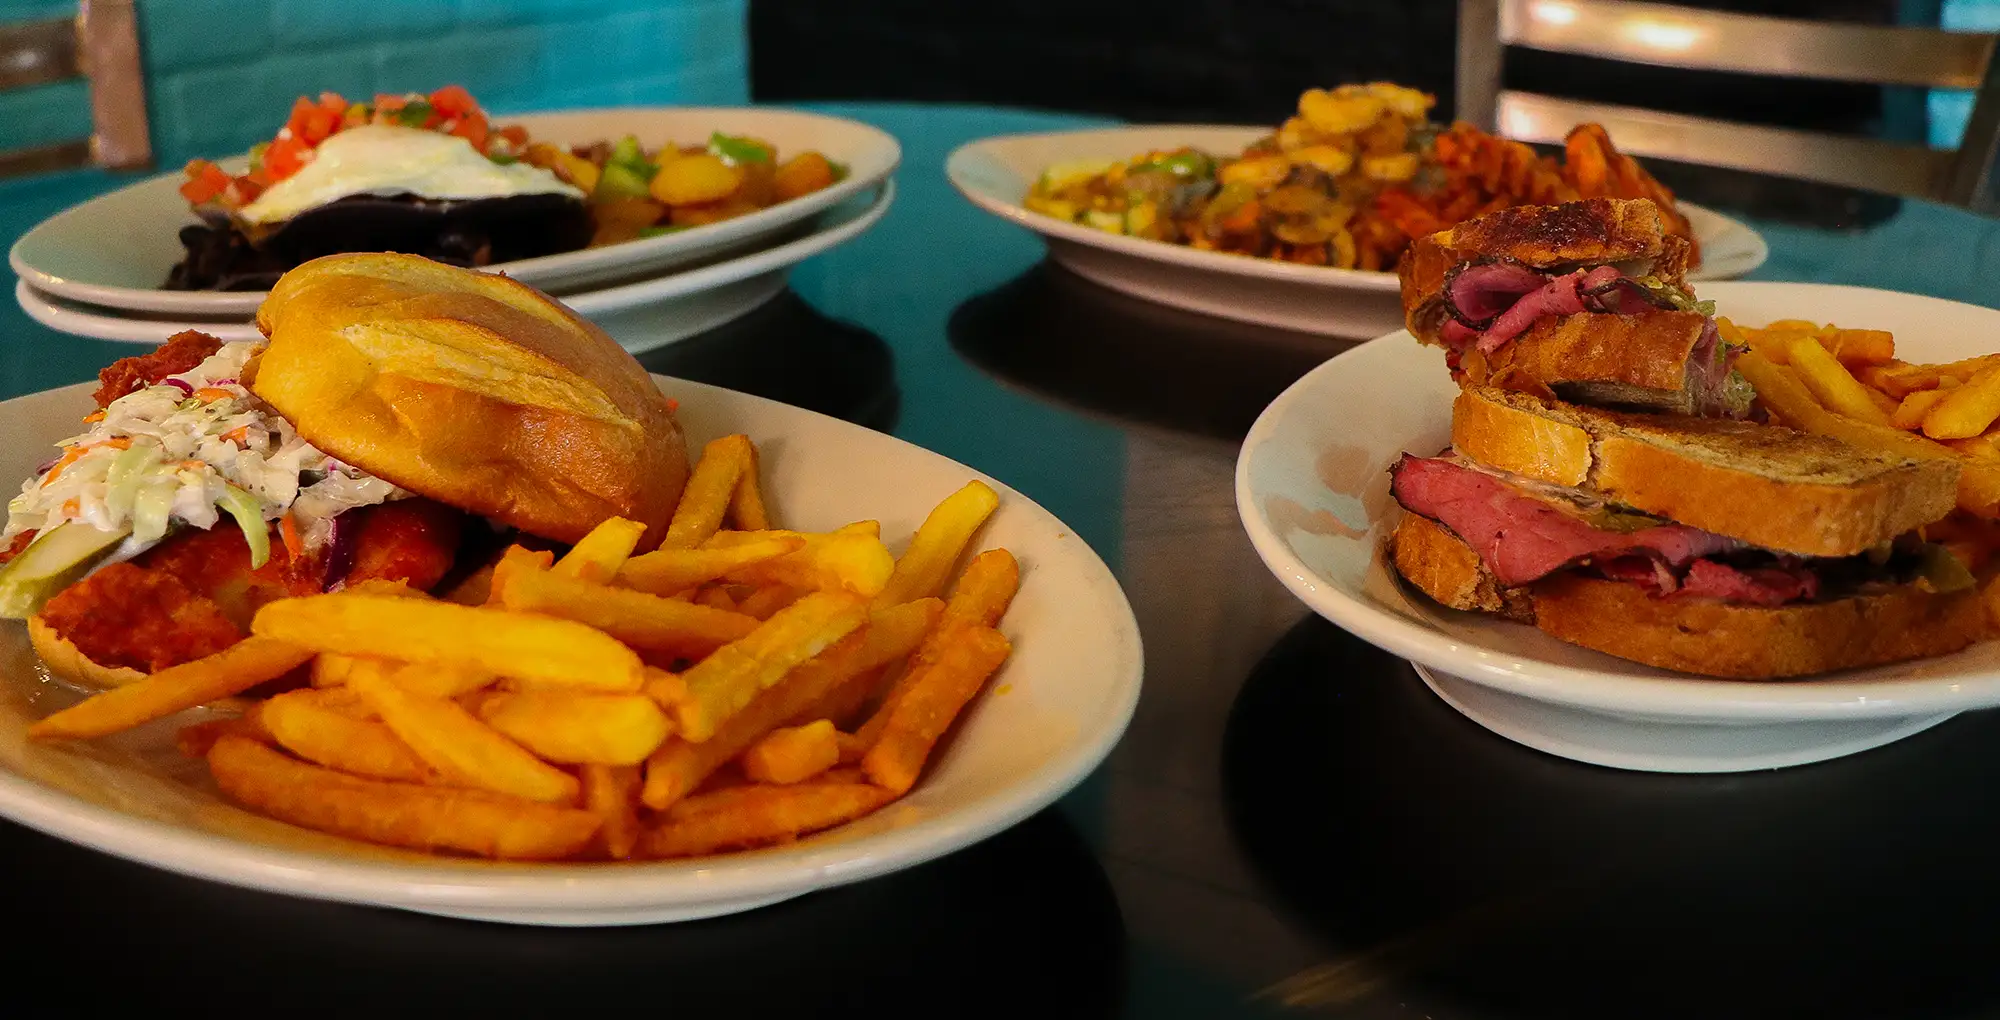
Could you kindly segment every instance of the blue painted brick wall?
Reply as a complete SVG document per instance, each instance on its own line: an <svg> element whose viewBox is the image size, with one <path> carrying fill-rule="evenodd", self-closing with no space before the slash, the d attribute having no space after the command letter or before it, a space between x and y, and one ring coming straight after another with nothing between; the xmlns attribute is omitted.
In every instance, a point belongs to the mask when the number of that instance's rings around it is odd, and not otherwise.
<svg viewBox="0 0 2000 1020"><path fill-rule="evenodd" d="M275 133L296 96L332 89L354 97L462 83L490 109L501 113L574 106L644 104L730 105L748 102L746 0L138 0L153 139L160 166L170 168L192 157L233 154ZM82 89L67 84L0 94L0 147L80 136L89 130ZM0 0L0 22L73 12L74 6L41 0Z"/></svg>

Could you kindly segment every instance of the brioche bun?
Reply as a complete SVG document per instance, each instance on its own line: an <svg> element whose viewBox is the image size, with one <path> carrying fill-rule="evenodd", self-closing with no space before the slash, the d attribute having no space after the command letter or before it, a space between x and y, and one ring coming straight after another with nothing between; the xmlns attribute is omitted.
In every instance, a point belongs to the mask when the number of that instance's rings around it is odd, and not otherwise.
<svg viewBox="0 0 2000 1020"><path fill-rule="evenodd" d="M536 290L510 279L398 254L346 254L313 259L284 274L259 309L256 322L270 341L247 384L321 450L414 492L558 542L574 542L607 517L622 516L648 526L639 548L652 549L662 538L689 472L685 442L669 404L643 368L600 329Z"/></svg>
<svg viewBox="0 0 2000 1020"><path fill-rule="evenodd" d="M40 615L27 620L27 630L32 648L53 675L79 684L106 689L131 684L150 675L130 667L114 667L102 665L87 657L71 642L57 633Z"/></svg>

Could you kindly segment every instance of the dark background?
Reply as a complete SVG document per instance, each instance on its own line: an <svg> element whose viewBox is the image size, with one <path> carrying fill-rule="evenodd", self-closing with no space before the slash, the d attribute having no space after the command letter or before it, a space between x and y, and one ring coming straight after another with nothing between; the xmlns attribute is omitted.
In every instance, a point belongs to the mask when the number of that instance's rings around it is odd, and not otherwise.
<svg viewBox="0 0 2000 1020"><path fill-rule="evenodd" d="M854 99L981 103L1107 115L1135 121L1276 124L1293 112L1298 94L1307 87L1390 79L1437 94L1440 121L1452 115L1457 4L1444 0L1398 3L1358 0L1024 0L1001 4L898 0L751 0L752 97L761 102ZM1508 88L1744 121L1920 141L1924 135L1923 97L1918 90L1690 72L1516 50L1505 61ZM1861 226L1894 212L1895 200L1729 171L1658 166L1661 179L1696 201L1805 223ZM1936 23L1938 0L1697 0L1685 6L1879 24Z"/></svg>

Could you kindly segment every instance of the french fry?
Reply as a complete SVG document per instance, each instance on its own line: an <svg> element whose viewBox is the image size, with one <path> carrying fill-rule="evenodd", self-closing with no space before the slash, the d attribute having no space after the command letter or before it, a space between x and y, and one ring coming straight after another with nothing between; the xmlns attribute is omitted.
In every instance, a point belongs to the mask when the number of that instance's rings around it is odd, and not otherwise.
<svg viewBox="0 0 2000 1020"><path fill-rule="evenodd" d="M307 690L284 693L263 702L260 713L263 724L277 744L306 760L343 773L372 778L415 783L437 783L441 777L383 723L358 719L350 714L327 706L319 691Z"/></svg>
<svg viewBox="0 0 2000 1020"><path fill-rule="evenodd" d="M316 655L312 661L310 669L310 684L316 688L329 688L344 685L347 675L361 659L360 657L331 653Z"/></svg>
<svg viewBox="0 0 2000 1020"><path fill-rule="evenodd" d="M569 857L590 843L602 823L592 812L477 791L364 779L299 762L253 740L227 734L216 741L207 758L218 788L232 801L291 824L371 842L420 850L450 849L500 859L542 860Z"/></svg>
<svg viewBox="0 0 2000 1020"><path fill-rule="evenodd" d="M607 857L621 861L630 857L640 835L637 811L640 770L635 766L618 766L585 764L580 769L585 809L598 816L602 822L600 833Z"/></svg>
<svg viewBox="0 0 2000 1020"><path fill-rule="evenodd" d="M793 553L731 570L725 576L728 580L755 585L781 585L819 591L847 591L867 598L880 592L889 581L895 568L895 560L877 536L838 530L824 535L805 536L805 544Z"/></svg>
<svg viewBox="0 0 2000 1020"><path fill-rule="evenodd" d="M1914 390L1905 395L1891 416L1891 425L1900 429L1913 430L1919 428L1926 414L1941 400L1946 396L1948 391L1939 389Z"/></svg>
<svg viewBox="0 0 2000 1020"><path fill-rule="evenodd" d="M745 775L754 782L787 785L801 782L823 773L838 763L840 755L836 729L830 720L821 719L803 726L779 728L768 733L743 753L741 763Z"/></svg>
<svg viewBox="0 0 2000 1020"><path fill-rule="evenodd" d="M544 614L578 622L632 647L693 656L704 655L755 630L758 620L740 614L631 590L610 587L522 565L511 573L502 595L505 607L512 612ZM638 690L637 680L624 690ZM514 676L518 671L502 670Z"/></svg>
<svg viewBox="0 0 2000 1020"><path fill-rule="evenodd" d="M692 548L699 545L719 528L741 478L750 465L753 448L745 435L730 435L709 442L685 485L662 545L667 548Z"/></svg>
<svg viewBox="0 0 2000 1020"><path fill-rule="evenodd" d="M1798 428L1811 431L1805 423L1830 416L1789 366L1779 364L1753 349L1740 355L1735 366L1752 385L1761 401L1770 409Z"/></svg>
<svg viewBox="0 0 2000 1020"><path fill-rule="evenodd" d="M774 615L745 637L720 648L681 675L687 687L687 697L675 705L675 720L685 739L697 743L711 738L720 724L749 704L758 693L775 685L787 672L861 626L869 615L859 597L829 593L813 593Z"/></svg>
<svg viewBox="0 0 2000 1020"><path fill-rule="evenodd" d="M899 796L913 787L932 748L956 717L1011 652L1008 640L991 627L967 627L957 629L940 648L936 661L926 667L901 698L885 708L890 713L878 739L866 751L860 763L872 782Z"/></svg>
<svg viewBox="0 0 2000 1020"><path fill-rule="evenodd" d="M129 685L109 689L36 722L26 730L32 740L77 740L108 735L236 694L283 675L305 664L311 657L310 649L276 637L251 637L207 657L163 669Z"/></svg>
<svg viewBox="0 0 2000 1020"><path fill-rule="evenodd" d="M933 597L874 612L865 634L868 645L846 678L822 696L786 718L785 725L800 725L819 718L831 719L839 726L858 713L861 708L881 692L888 666L913 654L927 637L937 631L943 618L943 605ZM810 663L801 670L817 668Z"/></svg>
<svg viewBox="0 0 2000 1020"><path fill-rule="evenodd" d="M601 522L574 545L568 553L551 568L555 574L565 577L607 583L616 575L621 565L628 559L645 533L645 524L616 516Z"/></svg>
<svg viewBox="0 0 2000 1020"><path fill-rule="evenodd" d="M938 594L973 535L998 506L998 496L990 487L979 481L973 481L938 504L918 529L884 588L875 597L874 606L883 607Z"/></svg>
<svg viewBox="0 0 2000 1020"><path fill-rule="evenodd" d="M391 682L409 692L434 697L452 699L489 687L499 678L491 672L455 664L418 662L402 664L379 672Z"/></svg>
<svg viewBox="0 0 2000 1020"><path fill-rule="evenodd" d="M645 857L669 858L707 854L726 849L755 847L786 841L859 818L893 799L889 793L872 785L855 783L833 784L809 783L791 786L746 786L691 798L679 805L680 813L645 833L640 846Z"/></svg>
<svg viewBox="0 0 2000 1020"><path fill-rule="evenodd" d="M760 454L755 445L751 443L748 460L731 498L727 517L734 527L741 530L766 530L773 527L760 484Z"/></svg>
<svg viewBox="0 0 2000 1020"><path fill-rule="evenodd" d="M224 736L232 735L261 742L270 742L271 734L262 726L261 713L262 702L257 702L241 717L208 720L182 727L175 734L176 750L187 758L205 758L217 740Z"/></svg>
<svg viewBox="0 0 2000 1020"><path fill-rule="evenodd" d="M551 570L554 562L553 554L547 551L535 551L517 545L508 547L495 565L493 577L489 587L489 594L485 604L493 606L504 606L506 591L515 578L523 574Z"/></svg>
<svg viewBox="0 0 2000 1020"><path fill-rule="evenodd" d="M1862 366L1855 369L1856 378L1864 383L1898 399L1920 390L1937 388L1942 378L1940 374L1925 367L1898 361L1893 361L1883 364Z"/></svg>
<svg viewBox="0 0 2000 1020"><path fill-rule="evenodd" d="M1842 329L1834 328L1820 335L1821 342L1837 360L1851 368L1867 365L1888 363L1894 359L1895 348L1892 334L1888 331L1867 329Z"/></svg>
<svg viewBox="0 0 2000 1020"><path fill-rule="evenodd" d="M694 604L719 612L747 616L738 612L738 605L727 589L719 584L702 588L693 599Z"/></svg>
<svg viewBox="0 0 2000 1020"><path fill-rule="evenodd" d="M1880 390L1863 385L1863 393L1893 422L1894 415L1900 406L1899 401Z"/></svg>
<svg viewBox="0 0 2000 1020"><path fill-rule="evenodd" d="M893 707L937 660L945 641L958 635L964 626L996 627L1018 589L1019 577L1018 562L1006 549L985 550L969 563L945 608L943 616L911 658L909 665L882 700L881 705L850 742L845 759L851 761L874 745L893 712Z"/></svg>
<svg viewBox="0 0 2000 1020"><path fill-rule="evenodd" d="M646 678L642 691L664 709L672 711L674 705L687 698L687 687L680 675L667 670L648 666L645 671Z"/></svg>
<svg viewBox="0 0 2000 1020"><path fill-rule="evenodd" d="M805 537L782 535L741 544L693 549L663 549L633 557L620 567L616 577L616 584L661 596L672 596L680 592L723 577L733 571L778 558L802 549L806 543Z"/></svg>
<svg viewBox="0 0 2000 1020"><path fill-rule="evenodd" d="M543 691L497 692L482 701L477 713L484 722L547 761L570 764L635 765L644 760L669 735L670 721L660 706L644 694L593 694Z"/></svg>
<svg viewBox="0 0 2000 1020"><path fill-rule="evenodd" d="M484 605L490 602L498 560L480 566L454 584L442 596L445 601L468 606Z"/></svg>
<svg viewBox="0 0 2000 1020"><path fill-rule="evenodd" d="M316 650L455 665L494 673L575 685L580 688L628 692L637 690L643 680L639 656L612 636L573 621L485 607L468 607L444 602L335 594L278 600L263 607L252 620L252 633L292 642Z"/></svg>
<svg viewBox="0 0 2000 1020"><path fill-rule="evenodd" d="M1968 457L1991 461L2000 461L2000 432L1988 431L1980 435L1966 438L1940 441L1947 446Z"/></svg>
<svg viewBox="0 0 2000 1020"><path fill-rule="evenodd" d="M705 741L695 743L676 737L669 739L647 760L643 798L648 807L662 811L691 793L721 766L737 757L767 731L794 720L798 725L824 716L812 714L824 700L856 679L874 675L883 664L909 654L942 613L942 604L933 598L905 604L871 615L869 624L789 672L777 685L759 694L744 709L729 718ZM649 681L647 690L671 705L686 695L678 677L664 673Z"/></svg>
<svg viewBox="0 0 2000 1020"><path fill-rule="evenodd" d="M739 602L737 608L739 612L757 619L763 620L795 602L806 594L806 590L782 584L771 584L758 588Z"/></svg>
<svg viewBox="0 0 2000 1020"><path fill-rule="evenodd" d="M342 588L342 592L347 594L374 595L394 597L426 599L433 598L428 592L413 588L403 581L384 578L370 578L355 582Z"/></svg>
<svg viewBox="0 0 2000 1020"><path fill-rule="evenodd" d="M1922 427L1925 435L1935 439L1962 439L1980 435L2000 417L2000 362L1979 371L1962 385L1946 391L1946 395L1925 414Z"/></svg>
<svg viewBox="0 0 2000 1020"><path fill-rule="evenodd" d="M1801 379L1822 405L1828 409L1858 420L1885 426L1889 424L1889 415L1871 399L1862 384L1813 337L1796 337L1788 345L1791 367L1797 371Z"/></svg>
<svg viewBox="0 0 2000 1020"><path fill-rule="evenodd" d="M478 719L452 700L412 693L380 677L357 671L348 683L381 717L385 725L427 764L453 783L543 802L569 804L575 802L580 790L576 778L542 761Z"/></svg>

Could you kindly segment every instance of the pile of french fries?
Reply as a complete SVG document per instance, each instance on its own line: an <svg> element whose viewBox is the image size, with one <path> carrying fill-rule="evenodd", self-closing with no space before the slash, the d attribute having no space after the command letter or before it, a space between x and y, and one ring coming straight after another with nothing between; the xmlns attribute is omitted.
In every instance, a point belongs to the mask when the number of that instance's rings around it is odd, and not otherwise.
<svg viewBox="0 0 2000 1020"><path fill-rule="evenodd" d="M772 845L848 822L896 800L914 787L939 740L1011 652L997 627L1018 587L1018 563L1004 548L981 552L957 568L999 498L977 480L941 501L895 558L871 520L816 534L774 529L762 495L754 444L737 434L707 444L658 551L633 555L645 527L613 517L558 558L517 545L441 597L382 582L268 604L254 616L251 636L224 651L97 695L36 722L28 734L39 741L96 738L254 691L291 685L240 713L180 728L180 750L204 758L222 795L247 808L295 825L383 845L520 860L675 858Z"/></svg>
<svg viewBox="0 0 2000 1020"><path fill-rule="evenodd" d="M1746 328L1718 318L1722 339L1749 347L1736 363L1776 423L1837 438L1866 449L1917 459L1953 459L1961 464L1958 508L1973 519L2000 520L2000 371L2000 353L1944 364L1913 364L1896 358L1893 334L1882 330L1846 329L1799 320L1781 320L1760 328Z"/></svg>

